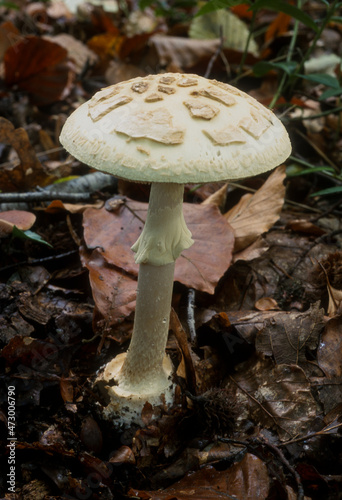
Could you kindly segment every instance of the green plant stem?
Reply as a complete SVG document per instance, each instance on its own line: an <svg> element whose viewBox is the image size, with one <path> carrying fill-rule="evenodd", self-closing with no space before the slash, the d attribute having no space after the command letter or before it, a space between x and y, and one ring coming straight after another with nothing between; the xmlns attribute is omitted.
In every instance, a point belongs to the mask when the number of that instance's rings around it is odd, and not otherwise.
<svg viewBox="0 0 342 500"><path fill-rule="evenodd" d="M299 22L300 21L296 20L294 26L293 35L290 42L289 48L286 59L286 62L291 62L297 39L299 26ZM285 72L284 72L277 90L269 106L271 108L273 108L281 95L286 85L287 76ZM302 0L298 0L297 5L298 9L302 9Z"/></svg>
<svg viewBox="0 0 342 500"><path fill-rule="evenodd" d="M303 69L305 62L309 59L319 40L321 36L324 29L325 29L327 24L329 23L335 12L337 4L341 1L339 0L334 0L332 4L328 10L325 18L321 24L312 42L307 50L298 66L297 73L300 73Z"/></svg>
<svg viewBox="0 0 342 500"><path fill-rule="evenodd" d="M256 16L256 11L252 10L252 16L250 24L249 33L242 57L240 63L238 73L238 75L242 75L243 69L248 53L249 46L253 36L255 22Z"/></svg>
<svg viewBox="0 0 342 500"><path fill-rule="evenodd" d="M272 108L286 88L289 88L290 95L293 93L295 85L300 77L299 75L303 70L305 62L309 59L317 44L324 30L334 14L337 6L340 0L334 0L330 7L328 9L325 17L314 37L312 42L306 52L301 59L293 75L289 79L285 73L282 76L278 89L273 98L270 104L270 108ZM286 60L287 62L291 62L298 34L299 21L295 21L294 30ZM297 5L298 8L302 8L302 0L298 0Z"/></svg>

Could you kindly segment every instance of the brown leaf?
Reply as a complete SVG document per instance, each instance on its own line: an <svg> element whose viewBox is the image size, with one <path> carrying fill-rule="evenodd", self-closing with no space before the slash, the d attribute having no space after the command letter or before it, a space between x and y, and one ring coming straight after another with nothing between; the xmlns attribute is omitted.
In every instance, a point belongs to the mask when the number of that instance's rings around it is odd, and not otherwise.
<svg viewBox="0 0 342 500"><path fill-rule="evenodd" d="M241 461L233 465L227 470L217 470L212 466L205 466L198 471L189 473L182 479L173 485L161 491L152 491L144 492L131 489L128 493L133 497L137 497L142 499L161 500L187 500L191 498L198 500L217 500L221 499L234 498L246 500L254 500L268 497L270 484L267 467L259 458L254 455L247 453Z"/></svg>
<svg viewBox="0 0 342 500"><path fill-rule="evenodd" d="M271 297L264 297L258 300L257 300L255 304L255 308L260 311L278 310L280 309L278 304L276 300Z"/></svg>
<svg viewBox="0 0 342 500"><path fill-rule="evenodd" d="M303 219L297 219L295 220L290 220L286 225L286 229L289 229L296 232L300 232L314 236L321 236L324 234L326 234L326 230L318 226L307 220Z"/></svg>
<svg viewBox="0 0 342 500"><path fill-rule="evenodd" d="M176 261L175 276L175 280L191 288L213 294L219 281L230 265L234 243L233 233L229 224L226 224L224 218L216 207L212 205L205 206L185 203L184 206L184 217L191 232L195 243L188 249L183 252L180 258Z"/></svg>
<svg viewBox="0 0 342 500"><path fill-rule="evenodd" d="M5 21L0 26L0 60L2 60L5 53L8 48L15 43L17 43L22 37L19 31L14 24L10 21Z"/></svg>
<svg viewBox="0 0 342 500"><path fill-rule="evenodd" d="M275 427L281 440L287 440L306 433L312 428L312 423L316 416L317 407L311 391L311 385L303 370L299 367L294 365L278 365L274 366L271 360L256 357L238 365L236 374L231 383L235 384L238 393L236 396L239 401L245 400L249 407L249 418L269 428Z"/></svg>
<svg viewBox="0 0 342 500"><path fill-rule="evenodd" d="M259 333L256 339L256 347L257 351L269 356L273 355L277 364L296 364L305 369L310 369L311 364L308 365L308 352L316 349L318 344L319 336L324 325L324 310L319 308L319 304L317 303L304 313L296 312L282 312L277 314L273 319L265 321L264 327Z"/></svg>
<svg viewBox="0 0 342 500"><path fill-rule="evenodd" d="M230 263L233 240L231 229L215 206L204 206L184 203L184 210L185 219L195 242L193 246L182 253L181 257L176 261L175 280L187 286L209 293L213 293L218 282L228 268ZM88 249L99 248L104 250L101 254L107 263L111 264L136 277L138 273L138 267L134 260L134 255L130 248L141 233L146 216L148 204L128 200L117 212L109 212L105 209L97 210L88 209L84 215L84 236Z"/></svg>
<svg viewBox="0 0 342 500"><path fill-rule="evenodd" d="M201 67L208 63L211 58L215 55L220 45L220 39L208 40L201 40L175 36L154 35L150 39L149 44L156 53L157 57L157 63L163 66L172 65L182 70L191 70L195 72ZM241 60L241 52L233 49L223 49L224 54L231 64L238 64ZM257 58L251 54L247 54L246 64L252 64L256 62Z"/></svg>
<svg viewBox="0 0 342 500"><path fill-rule="evenodd" d="M61 33L53 37L45 37L45 39L59 45L67 50L68 57L72 60L75 66L76 73L79 74L88 63L91 66L95 64L98 60L98 56L83 43L81 41L70 35L65 33Z"/></svg>
<svg viewBox="0 0 342 500"><path fill-rule="evenodd" d="M4 191L22 191L34 186L45 186L55 179L45 172L41 164L37 158L34 150L30 143L27 133L23 128L19 128L15 129L11 122L0 116L0 142L10 145L14 148L20 160L20 164L11 168L2 168L0 172L0 188Z"/></svg>
<svg viewBox="0 0 342 500"><path fill-rule="evenodd" d="M120 203L114 211L110 212L104 208L98 210L90 208L85 211L83 219L84 231L84 237L87 248L81 249L81 256L84 264L89 271L90 281L97 312L105 319L106 327L110 327L121 322L134 311L136 294L137 278L139 266L135 262L131 247L141 233L147 213L148 204L126 199L125 203ZM175 279L187 286L213 294L218 282L229 266L233 244L233 236L229 225L214 205L207 206L184 204L184 212L186 221L195 241L193 247L185 251L176 262ZM127 338L117 331L113 334L118 342L122 342Z"/></svg>
<svg viewBox="0 0 342 500"><path fill-rule="evenodd" d="M277 36L281 35L287 32L288 28L291 21L291 16L288 15L282 12L279 12L277 16L275 18L269 25L266 31L265 36L265 41L268 42L272 40Z"/></svg>
<svg viewBox="0 0 342 500"><path fill-rule="evenodd" d="M23 230L27 230L31 228L35 222L36 216L29 212L17 210L9 210L11 211L0 212L0 238L8 235L12 233L13 227L15 226L19 229Z"/></svg>
<svg viewBox="0 0 342 500"><path fill-rule="evenodd" d="M111 453L109 461L111 463L118 464L127 463L131 464L135 464L135 458L132 449L125 445L119 448L119 449L112 452Z"/></svg>
<svg viewBox="0 0 342 500"><path fill-rule="evenodd" d="M108 327L119 324L134 311L135 307L136 291L137 283L134 277L123 270L117 269L113 266L109 264L99 250L95 250L89 254L83 247L80 250L83 265L89 270L89 277L96 309L105 320L105 326ZM126 339L117 328L112 334L118 342L124 342Z"/></svg>
<svg viewBox="0 0 342 500"><path fill-rule="evenodd" d="M67 60L67 51L59 45L39 37L28 35L13 45L8 48L4 56L5 82L7 86L16 86L21 90L28 92L32 102L38 105L46 105L52 103L65 97L70 89L74 74Z"/></svg>
<svg viewBox="0 0 342 500"><path fill-rule="evenodd" d="M286 175L285 170L285 166L280 166L272 173L262 187L253 195L247 194L242 197L239 203L224 215L233 228L235 237L235 243L234 252L240 251L251 244L262 234L270 229L278 219L283 205L285 193L285 187L283 183Z"/></svg>
<svg viewBox="0 0 342 500"><path fill-rule="evenodd" d="M326 377L332 378L333 377L342 377L342 327L341 316L335 317L329 320L322 335L318 349L317 356L318 363Z"/></svg>

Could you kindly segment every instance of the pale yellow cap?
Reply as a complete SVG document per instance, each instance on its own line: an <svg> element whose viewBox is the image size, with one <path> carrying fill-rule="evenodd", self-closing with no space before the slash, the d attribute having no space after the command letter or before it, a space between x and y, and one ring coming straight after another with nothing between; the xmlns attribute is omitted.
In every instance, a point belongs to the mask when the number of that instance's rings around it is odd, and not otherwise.
<svg viewBox="0 0 342 500"><path fill-rule="evenodd" d="M292 150L287 132L281 122L271 111L243 92L230 85L191 74L168 73L137 78L108 87L96 93L94 97L79 107L66 121L60 137L61 144L74 156L83 162L95 168L132 181L151 182L192 183L239 179L255 175L271 169L286 160Z"/></svg>

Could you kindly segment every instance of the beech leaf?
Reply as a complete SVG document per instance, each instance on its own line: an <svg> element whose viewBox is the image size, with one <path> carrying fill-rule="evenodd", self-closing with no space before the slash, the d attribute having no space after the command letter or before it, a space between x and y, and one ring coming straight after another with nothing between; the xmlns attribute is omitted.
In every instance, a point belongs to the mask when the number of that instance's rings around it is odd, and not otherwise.
<svg viewBox="0 0 342 500"><path fill-rule="evenodd" d="M239 203L225 214L227 220L233 228L235 237L235 243L234 252L241 251L251 244L262 234L268 231L278 219L283 205L285 193L285 187L283 183L286 175L285 170L285 166L280 166L272 173L262 187L252 195L248 193L242 197Z"/></svg>

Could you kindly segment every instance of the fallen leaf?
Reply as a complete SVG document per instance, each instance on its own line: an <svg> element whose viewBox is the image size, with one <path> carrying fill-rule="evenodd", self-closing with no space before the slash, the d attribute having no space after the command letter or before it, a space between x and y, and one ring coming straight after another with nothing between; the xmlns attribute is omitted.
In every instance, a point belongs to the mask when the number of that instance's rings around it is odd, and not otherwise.
<svg viewBox="0 0 342 500"><path fill-rule="evenodd" d="M269 42L278 36L283 34L288 31L291 20L291 16L280 11L275 18L269 25L266 31L265 36L265 42Z"/></svg>
<svg viewBox="0 0 342 500"><path fill-rule="evenodd" d="M254 39L250 37L250 32L246 23L230 11L224 9L220 9L209 13L204 14L200 16L194 17L190 24L189 33L189 38L200 40L220 39L221 35L223 40L223 47L233 49L242 52L245 50L248 40L248 52L256 56L258 55L258 47Z"/></svg>
<svg viewBox="0 0 342 500"><path fill-rule="evenodd" d="M225 205L227 197L227 188L228 184L226 183L216 191L210 195L202 202L202 205L207 205L212 204L217 206L218 208L223 209L224 205Z"/></svg>
<svg viewBox="0 0 342 500"><path fill-rule="evenodd" d="M99 200L94 203L88 204L65 203L57 199L50 203L44 210L47 213L59 213L65 211L74 214L79 213L83 213L86 209L90 208L99 209L103 207L103 201ZM58 198L58 194L56 192L56 198Z"/></svg>
<svg viewBox="0 0 342 500"><path fill-rule="evenodd" d="M35 153L34 149L31 144L27 133L24 128L19 128L15 129L12 123L4 118L0 116L0 142L12 146L16 152L19 158L19 165L3 166L0 172L0 189L4 191L22 191L38 185L44 186L52 182L55 178L45 172Z"/></svg>
<svg viewBox="0 0 342 500"><path fill-rule="evenodd" d="M74 73L67 59L67 51L57 44L39 37L28 35L7 49L4 56L5 82L7 86L12 86L16 85L20 90L28 92L32 103L39 105L47 105L64 98L69 92L74 77Z"/></svg>
<svg viewBox="0 0 342 500"><path fill-rule="evenodd" d="M189 473L182 479L173 485L168 487L162 491L140 491L131 489L128 493L131 497L135 498L155 500L188 500L191 498L198 500L215 500L232 498L242 500L251 500L267 498L270 487L270 480L268 474L267 467L263 461L254 455L247 452L243 459L226 470L216 470L213 466L209 465L203 467L198 471Z"/></svg>
<svg viewBox="0 0 342 500"><path fill-rule="evenodd" d="M271 297L264 297L258 300L257 300L255 304L255 308L260 311L278 310L280 309L278 304L276 300Z"/></svg>
<svg viewBox="0 0 342 500"><path fill-rule="evenodd" d="M10 211L0 212L0 238L11 234L14 226L22 230L27 230L31 228L35 222L36 216L29 212L17 210L12 210Z"/></svg>
<svg viewBox="0 0 342 500"><path fill-rule="evenodd" d="M309 310L303 313L299 312L282 312L277 314L273 319L265 321L264 327L257 336L255 345L257 351L262 353L267 356L274 356L276 364L295 364L300 366L304 369L311 370L311 366L309 355L318 347L319 336L324 326L324 310L319 308L319 302L311 306Z"/></svg>
<svg viewBox="0 0 342 500"><path fill-rule="evenodd" d="M98 60L98 56L82 42L74 37L66 33L60 33L60 34L53 36L48 37L46 36L43 38L57 44L67 50L68 56L74 63L77 75L78 73L79 75L86 65L94 65Z"/></svg>
<svg viewBox="0 0 342 500"><path fill-rule="evenodd" d="M218 282L228 268L231 260L231 253L233 242L232 233L229 225L216 207L211 205L205 206L184 203L183 207L185 219L195 242L193 246L183 252L180 258L176 261L175 280L187 286L209 293L213 293ZM84 215L84 236L88 249L103 248L102 256L106 262L136 277L138 273L138 266L135 262L131 247L141 233L147 213L148 204L132 201L127 199L117 212L109 212L105 209L97 210L88 209Z"/></svg>
<svg viewBox="0 0 342 500"><path fill-rule="evenodd" d="M278 365L274 366L272 360L259 357L253 357L249 361L238 364L236 368L237 373L231 379L228 386L236 385L236 398L243 405L247 403L249 410L248 415L242 415L241 418L249 418L261 425L271 428L275 428L281 440L287 440L305 434L311 430L317 411L317 404L311 392L311 385L303 370L299 367L294 365Z"/></svg>
<svg viewBox="0 0 342 500"><path fill-rule="evenodd" d="M123 270L117 269L112 265L109 264L99 250L94 250L90 254L83 248L80 249L82 264L89 270L89 278L94 300L96 307L94 314L94 328L103 332L106 328L113 338L119 342L123 342L127 340L127 336L126 332L122 332L116 327L114 332L112 327L119 324L135 310L136 291L137 285L136 278Z"/></svg>
<svg viewBox="0 0 342 500"><path fill-rule="evenodd" d="M184 70L198 72L198 69L208 64L211 58L216 54L220 44L220 39L208 40L202 40L173 36L154 35L149 39L149 44L157 55L156 62L162 66L166 66L170 65L179 68L180 72ZM233 49L223 49L224 54L231 64L238 64L241 60L241 52ZM256 62L257 58L251 54L247 54L246 64L252 64Z"/></svg>
<svg viewBox="0 0 342 500"><path fill-rule="evenodd" d="M278 219L283 205L285 193L285 187L283 183L286 174L284 165L277 168L269 177L262 187L252 195L248 193L242 197L239 203L226 213L224 215L233 228L235 237L235 243L234 252L240 251L251 244L262 234L269 230Z"/></svg>
<svg viewBox="0 0 342 500"><path fill-rule="evenodd" d="M16 27L11 21L5 21L0 26L0 60L2 61L4 55L6 51L10 46L19 41L22 37L19 30Z"/></svg>
<svg viewBox="0 0 342 500"><path fill-rule="evenodd" d="M83 263L89 271L90 282L97 311L105 320L106 326L110 327L121 322L134 311L138 271L139 267L135 262L131 247L141 233L147 213L148 204L126 199L124 203L118 204L117 209L111 212L103 208L99 210L91 208L86 210L83 217L84 237L87 248L80 249ZM205 206L190 204L184 204L184 215L195 242L192 247L184 251L176 262L175 279L186 286L210 293L214 293L216 285L230 265L233 242L233 236L229 225L216 207L212 205ZM114 332L115 338L119 341L125 340L120 333Z"/></svg>
<svg viewBox="0 0 342 500"><path fill-rule="evenodd" d="M293 220L290 220L286 225L286 229L289 229L296 232L300 232L314 236L321 236L324 234L326 234L326 230L307 220L303 219L297 219Z"/></svg>
<svg viewBox="0 0 342 500"><path fill-rule="evenodd" d="M118 55L120 48L124 38L116 33L112 33L106 32L93 36L87 43L89 49L99 57L102 61L111 59Z"/></svg>
<svg viewBox="0 0 342 500"><path fill-rule="evenodd" d="M317 361L325 376L329 378L338 377L342 377L342 329L341 316L335 317L329 320L322 334L318 348L317 357Z"/></svg>

